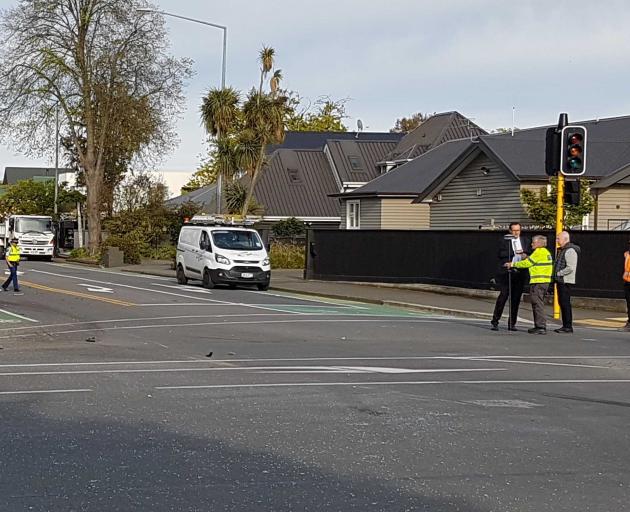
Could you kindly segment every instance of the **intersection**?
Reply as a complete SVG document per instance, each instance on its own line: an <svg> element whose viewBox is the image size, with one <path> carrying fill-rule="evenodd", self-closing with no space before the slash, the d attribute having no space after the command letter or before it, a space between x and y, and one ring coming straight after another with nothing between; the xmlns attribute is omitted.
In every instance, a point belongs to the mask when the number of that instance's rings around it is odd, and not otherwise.
<svg viewBox="0 0 630 512"><path fill-rule="evenodd" d="M524 332L492 334L484 321L440 317L396 308L283 293L179 286L172 279L112 272L96 268L29 262L22 277L24 295L2 294L0 333L0 407L3 440L0 509L9 510L327 510L426 510L437 511L622 510L627 501L630 346L627 335L613 330L577 328L574 336L531 337Z"/></svg>

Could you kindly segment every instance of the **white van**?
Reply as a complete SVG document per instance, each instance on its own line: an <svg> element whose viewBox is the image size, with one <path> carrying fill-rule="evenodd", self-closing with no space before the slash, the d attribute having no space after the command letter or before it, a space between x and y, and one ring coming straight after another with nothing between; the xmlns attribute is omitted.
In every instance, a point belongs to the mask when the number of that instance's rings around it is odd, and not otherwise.
<svg viewBox="0 0 630 512"><path fill-rule="evenodd" d="M271 271L269 257L257 231L234 223L226 223L221 219L216 220L214 217L194 216L190 223L184 225L180 231L177 248L176 266L178 284L187 284L189 278L202 280L204 287L209 289L218 284L226 284L232 287L243 284L256 285L260 291L269 289Z"/></svg>

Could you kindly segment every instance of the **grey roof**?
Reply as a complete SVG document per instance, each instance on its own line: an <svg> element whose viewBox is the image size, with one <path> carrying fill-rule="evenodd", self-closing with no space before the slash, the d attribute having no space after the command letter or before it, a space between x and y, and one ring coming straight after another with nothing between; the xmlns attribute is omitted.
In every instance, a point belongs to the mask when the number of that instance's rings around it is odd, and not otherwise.
<svg viewBox="0 0 630 512"><path fill-rule="evenodd" d="M342 182L367 182L379 176L377 164L383 157L395 147L396 142L392 141L388 142L367 140L329 140L326 144L339 177Z"/></svg>
<svg viewBox="0 0 630 512"><path fill-rule="evenodd" d="M216 210L216 184L212 184L183 195L178 196L170 199L165 202L166 205L176 207L191 201L197 203L202 206L202 212L207 213L214 213Z"/></svg>
<svg viewBox="0 0 630 512"><path fill-rule="evenodd" d="M5 170L2 184L11 185L20 181L42 177L49 177L54 178L55 174L55 168L41 168L19 167L6 167ZM59 168L57 173L71 173L75 172L73 169Z"/></svg>
<svg viewBox="0 0 630 512"><path fill-rule="evenodd" d="M292 150L282 149L275 152L264 169L255 186L254 195L257 202L263 206L265 216L326 217L339 217L338 202L328 196L339 190L332 173L326 157L322 151L312 150Z"/></svg>
<svg viewBox="0 0 630 512"><path fill-rule="evenodd" d="M387 155L386 161L395 162L410 160L447 141L476 137L488 133L457 111L434 114L414 130L405 135L394 150Z"/></svg>
<svg viewBox="0 0 630 512"><path fill-rule="evenodd" d="M472 150L478 146L468 139L460 140L447 142L427 152L423 155L379 177L356 190L342 194L334 194L333 197L346 197L350 198L376 196L402 196L415 197L446 173Z"/></svg>
<svg viewBox="0 0 630 512"><path fill-rule="evenodd" d="M392 141L397 142L401 140L404 135L399 133L377 132L310 132L286 131L283 144L269 145L266 150L267 154L271 154L278 149L317 149L322 150L328 140L332 139L337 140L353 140L362 141L366 140L375 141Z"/></svg>

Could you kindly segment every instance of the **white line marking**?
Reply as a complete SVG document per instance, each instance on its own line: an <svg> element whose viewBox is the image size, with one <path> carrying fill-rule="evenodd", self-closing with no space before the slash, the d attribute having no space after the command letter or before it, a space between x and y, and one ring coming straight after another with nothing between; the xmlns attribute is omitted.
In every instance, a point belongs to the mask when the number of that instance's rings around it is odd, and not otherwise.
<svg viewBox="0 0 630 512"><path fill-rule="evenodd" d="M113 275L124 277L134 277L146 279L169 281L174 281L175 277L171 278L167 277L151 275L147 275L134 272L126 272L109 271L101 269L96 269L83 266L80 266L63 263L47 263L47 265L53 266L57 268L64 269L70 269L81 270L89 272L103 273Z"/></svg>
<svg viewBox="0 0 630 512"><path fill-rule="evenodd" d="M166 291L140 287L113 282L107 282L60 274L38 270L32 270L32 272L70 279L85 281L101 284L126 288L143 291L174 296L178 297L223 304L227 305L247 307L251 308L282 312L281 310L277 310L270 307L254 306L249 305L249 304L224 301L197 296L184 295ZM294 314L298 315L302 313L297 312Z"/></svg>
<svg viewBox="0 0 630 512"><path fill-rule="evenodd" d="M112 289L83 283L81 283L77 286L86 287L88 291L92 292L101 293L106 293L110 294L114 293Z"/></svg>
<svg viewBox="0 0 630 512"><path fill-rule="evenodd" d="M221 325L230 326L228 325L267 324L314 323L387 323L393 321L400 323L440 323L440 320L418 319L396 319L399 317L383 317L375 320L372 315L368 318L359 318L347 319L343 318L325 319L283 320L255 321L225 322L213 322L178 324L168 324L112 327L59 331L47 334L52 336L56 335L81 333L90 332L101 332L115 330L163 329L164 328L184 328ZM32 334L21 335L0 336L0 339L8 339L12 338L32 336ZM300 314L303 316L309 316L306 314Z"/></svg>
<svg viewBox="0 0 630 512"><path fill-rule="evenodd" d="M568 367L587 368L607 369L611 369L605 366L585 365L576 364L558 363L547 362L528 360L529 361L519 360L496 359L494 358L478 358L470 357L465 360L475 361L492 362L498 362L516 364L543 365Z"/></svg>
<svg viewBox="0 0 630 512"><path fill-rule="evenodd" d="M35 323L39 323L38 321L21 315L7 311L3 309L0 309L0 312L29 322Z"/></svg>
<svg viewBox="0 0 630 512"><path fill-rule="evenodd" d="M272 374L296 373L323 374L348 373L361 374L400 374L423 373L441 373L472 372L507 371L505 368L480 368L470 369L466 368L458 369L419 369L397 368L369 367L304 367L280 367L276 366L267 368L245 367L249 370L255 370L259 373ZM228 368L240 370L245 368Z"/></svg>
<svg viewBox="0 0 630 512"><path fill-rule="evenodd" d="M0 377L34 376L77 375L120 374L149 373L174 373L197 372L228 372L239 371L244 372L251 371L259 373L268 371L273 374L275 370L283 370L283 367L266 367L218 367L196 368L152 368L130 369L94 370L49 371L17 372L12 372L0 373ZM481 369L431 369L413 370L401 369L401 371L396 373L439 373L462 372L476 372L507 371L503 368L495 368L487 369L483 368ZM364 369L354 370L350 368L322 367L312 367L311 372L326 373L393 373L395 372L383 372L376 368L376 372L369 372ZM290 374L293 370L299 374L302 368L307 372L309 367L286 367Z"/></svg>
<svg viewBox="0 0 630 512"><path fill-rule="evenodd" d="M63 389L61 390L41 390L19 391L10 391L0 392L0 395L13 395L36 394L41 394L64 393L81 393L92 392L92 389Z"/></svg>
<svg viewBox="0 0 630 512"><path fill-rule="evenodd" d="M351 382L315 383L311 382L293 383L247 384L206 385L192 386L169 386L155 387L156 390L184 390L209 389L263 388L284 387L314 387L347 386L359 387L370 386L425 385L450 385L455 384L478 385L509 384L581 384L596 383L601 384L630 383L630 379L622 380L502 380L480 381L468 380L446 381L413 381Z"/></svg>
<svg viewBox="0 0 630 512"><path fill-rule="evenodd" d="M159 286L182 291L187 291L195 293L210 294L210 296L213 292L202 288L188 285L171 285L156 283L150 283L155 286Z"/></svg>

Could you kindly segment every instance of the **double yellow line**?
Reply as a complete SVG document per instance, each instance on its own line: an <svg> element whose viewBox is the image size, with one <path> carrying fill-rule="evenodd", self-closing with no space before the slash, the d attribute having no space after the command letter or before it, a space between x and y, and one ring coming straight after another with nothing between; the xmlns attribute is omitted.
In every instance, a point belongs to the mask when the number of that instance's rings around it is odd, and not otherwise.
<svg viewBox="0 0 630 512"><path fill-rule="evenodd" d="M20 284L32 288L53 293L68 295L79 298L94 300L108 303L120 306L129 307L135 306L136 304L111 298L99 296L68 290L53 288L46 286L26 281L20 281Z"/></svg>

